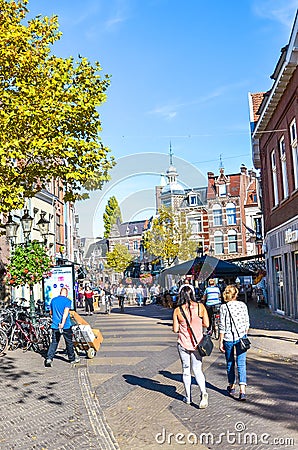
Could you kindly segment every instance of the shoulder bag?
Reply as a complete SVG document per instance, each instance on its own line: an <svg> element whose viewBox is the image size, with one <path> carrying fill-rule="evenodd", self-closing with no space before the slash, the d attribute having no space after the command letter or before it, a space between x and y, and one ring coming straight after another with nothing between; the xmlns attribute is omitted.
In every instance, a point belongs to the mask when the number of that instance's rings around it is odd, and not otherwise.
<svg viewBox="0 0 298 450"><path fill-rule="evenodd" d="M179 308L185 320L186 320L187 326L189 330L196 347L201 357L210 356L212 352L213 348L213 343L209 335L207 334L203 334L203 337L200 343L198 343L196 337L187 317L181 305ZM199 304L198 306L198 313L199 311ZM200 316L199 317L202 319Z"/></svg>
<svg viewBox="0 0 298 450"><path fill-rule="evenodd" d="M251 344L250 340L246 337L244 337L240 338L240 336L234 320L232 315L229 309L228 304L226 304L226 306L227 308L232 321L233 321L234 325L234 326L239 337L239 341L241 350L247 351L250 348Z"/></svg>

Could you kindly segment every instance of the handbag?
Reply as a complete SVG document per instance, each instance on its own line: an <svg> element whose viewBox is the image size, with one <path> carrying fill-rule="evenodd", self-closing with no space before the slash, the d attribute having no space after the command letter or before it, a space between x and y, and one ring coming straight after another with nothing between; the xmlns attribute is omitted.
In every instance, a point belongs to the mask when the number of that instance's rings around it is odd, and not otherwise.
<svg viewBox="0 0 298 450"><path fill-rule="evenodd" d="M234 320L232 315L229 309L227 303L226 306L228 310L230 316L234 324L234 326L239 337L239 341L241 350L246 351L250 348L251 344L250 340L246 337L241 337L240 339L240 336Z"/></svg>
<svg viewBox="0 0 298 450"><path fill-rule="evenodd" d="M179 308L185 320L186 320L187 326L190 332L197 349L201 357L210 356L212 352L213 348L213 343L209 335L207 334L203 334L203 337L200 343L198 343L196 337L187 317L186 316L182 306L179 307Z"/></svg>

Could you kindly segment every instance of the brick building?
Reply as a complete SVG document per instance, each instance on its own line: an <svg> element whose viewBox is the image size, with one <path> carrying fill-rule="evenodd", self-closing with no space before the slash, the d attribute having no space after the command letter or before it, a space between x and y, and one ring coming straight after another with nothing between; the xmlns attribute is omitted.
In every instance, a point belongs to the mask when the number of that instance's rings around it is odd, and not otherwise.
<svg viewBox="0 0 298 450"><path fill-rule="evenodd" d="M256 228L261 212L258 204L257 189L257 179L254 171L248 171L245 166L241 166L240 173L234 174L225 174L224 168L220 168L219 175L215 176L213 172L208 172L208 191L207 195L208 209L209 237L210 246L208 252L222 259L228 259L258 254L258 250L256 246Z"/></svg>
<svg viewBox="0 0 298 450"><path fill-rule="evenodd" d="M297 121L298 51L298 20L296 15L288 44L281 50L281 54L273 73L271 77L273 81L272 87L267 93L250 94L250 116L252 135L252 150L254 166L261 171L265 243L264 248L266 259L268 294L269 305L273 311L292 318L298 319L298 175Z"/></svg>
<svg viewBox="0 0 298 450"><path fill-rule="evenodd" d="M157 206L164 205L186 214L187 221L191 226L192 234L191 238L196 241L199 247L204 248L202 252L225 259L254 255L260 253L260 248L257 248L256 231L259 227L261 212L258 201L258 182L255 172L242 166L239 173L227 175L222 167L218 176L211 172L208 173L208 186L198 187L191 189L183 187L177 180L178 176L177 170L173 165L171 151L170 153L170 166L166 173L167 183L162 187L156 187Z"/></svg>

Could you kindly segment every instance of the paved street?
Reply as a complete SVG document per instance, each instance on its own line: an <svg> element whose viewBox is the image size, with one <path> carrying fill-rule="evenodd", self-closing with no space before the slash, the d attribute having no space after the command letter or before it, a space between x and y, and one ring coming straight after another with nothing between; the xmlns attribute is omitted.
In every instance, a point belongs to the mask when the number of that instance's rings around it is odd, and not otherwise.
<svg viewBox="0 0 298 450"><path fill-rule="evenodd" d="M44 368L42 358L35 353L11 352L0 359L1 394L0 449L123 449L174 449L178 448L241 449L269 449L298 448L297 412L298 400L297 375L298 363L297 324L272 316L267 309L257 309L253 303L250 307L252 348L248 354L248 402L241 403L226 396L226 380L224 356L215 348L211 356L203 361L210 401L209 407L205 410L198 410L199 392L198 386L194 386L193 393L194 405L189 406L182 403L183 389L180 362L177 355L176 337L171 331L171 310L153 305L142 307L127 307L125 314L121 314L116 307L110 316L97 313L88 319L92 326L101 328L104 338L104 343L94 359L87 360L82 353L82 363L73 369L66 361L64 353L58 353L54 366L49 369Z"/></svg>

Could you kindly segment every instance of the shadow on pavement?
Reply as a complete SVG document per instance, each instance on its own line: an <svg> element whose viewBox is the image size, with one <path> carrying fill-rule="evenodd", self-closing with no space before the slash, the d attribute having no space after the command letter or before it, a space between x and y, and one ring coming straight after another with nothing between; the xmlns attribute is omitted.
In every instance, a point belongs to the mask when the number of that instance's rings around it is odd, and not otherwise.
<svg viewBox="0 0 298 450"><path fill-rule="evenodd" d="M248 386L248 400L245 405L244 409L246 414L252 416L261 417L264 422L268 421L273 422L284 423L288 429L298 430L297 423L298 395L297 374L298 364L288 363L284 362L279 359L274 360L272 357L260 356L256 358L252 355L251 357L248 356L247 366ZM218 385L218 380L221 380L221 384L225 386L226 380L226 374L225 365L214 364L207 370L206 379L210 379Z"/></svg>
<svg viewBox="0 0 298 450"><path fill-rule="evenodd" d="M162 393L163 394L174 399L182 400L183 396L176 392L176 387L170 385L162 384L158 381L143 377L139 377L134 375L128 374L123 374L122 376L126 382L132 385L140 386L142 388Z"/></svg>
<svg viewBox="0 0 298 450"><path fill-rule="evenodd" d="M165 370L160 370L159 373L160 374L166 378L170 379L174 381L183 383L182 376L182 374L173 373ZM206 387L207 389L215 391L225 396L229 396L228 395L225 389L222 389L209 382L206 379ZM192 385L196 385L197 384L195 379L192 375Z"/></svg>
<svg viewBox="0 0 298 450"><path fill-rule="evenodd" d="M3 402L10 398L10 404L21 404L32 403L32 401L45 401L50 404L53 404L58 406L64 404L57 393L57 385L59 385L59 381L55 375L49 373L49 377L46 377L42 369L37 370L35 365L30 361L30 355L28 351L28 354L22 356L29 358L22 366L27 368L20 369L18 365L20 361L17 355L11 356L5 356L0 358L0 364L1 390L0 398ZM42 357L39 364L43 365Z"/></svg>

